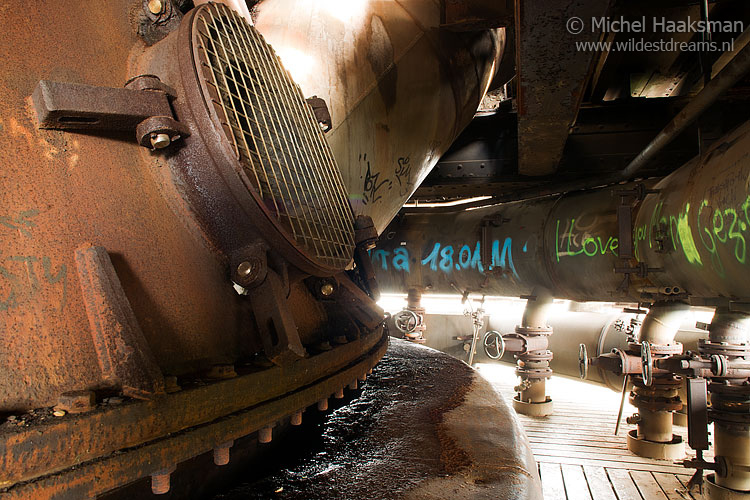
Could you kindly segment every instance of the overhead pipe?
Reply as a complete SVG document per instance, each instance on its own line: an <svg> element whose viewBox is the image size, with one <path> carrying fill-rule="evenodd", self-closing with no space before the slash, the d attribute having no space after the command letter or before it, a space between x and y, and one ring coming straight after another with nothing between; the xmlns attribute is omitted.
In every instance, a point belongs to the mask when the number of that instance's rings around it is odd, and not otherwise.
<svg viewBox="0 0 750 500"><path fill-rule="evenodd" d="M540 198L590 189L620 183L636 177L654 157L683 132L725 92L740 81L750 70L750 44L747 44L729 61L723 67L657 135L622 171L608 176L577 179L565 182L557 182L532 188L522 189L455 207L448 206L442 207L421 208L417 206L404 209L404 213L447 213L460 210L494 206L505 203ZM750 28L739 37L744 38L750 36Z"/></svg>
<svg viewBox="0 0 750 500"><path fill-rule="evenodd" d="M657 301L661 299L730 297L734 300L750 300L750 280L746 279L750 262L750 186L745 182L750 175L750 163L745 160L750 149L750 121L718 141L711 148L656 184L631 183L621 186L450 214L414 214L397 219L383 234L371 254L379 284L385 292L402 292L413 286L422 286L432 293L453 293L454 287L488 295L509 296L529 295L537 285L549 289L557 298L584 301Z"/></svg>

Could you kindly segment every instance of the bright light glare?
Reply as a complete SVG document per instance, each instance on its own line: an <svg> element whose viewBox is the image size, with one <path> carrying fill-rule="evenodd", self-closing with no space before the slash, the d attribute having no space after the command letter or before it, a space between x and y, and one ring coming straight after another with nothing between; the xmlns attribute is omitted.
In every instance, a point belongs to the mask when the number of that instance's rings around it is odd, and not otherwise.
<svg viewBox="0 0 750 500"><path fill-rule="evenodd" d="M456 206L469 203L486 200L492 198L491 196L476 196L478 197L467 198L449 201L447 202L432 202L434 203L426 202L420 202L417 200L411 203L404 204L404 207L415 207L428 208L447 207Z"/></svg>
<svg viewBox="0 0 750 500"><path fill-rule="evenodd" d="M321 6L325 12L345 23L352 21L355 17L359 17L366 11L368 0L318 0Z"/></svg>
<svg viewBox="0 0 750 500"><path fill-rule="evenodd" d="M274 47L277 54L281 60L284 68L290 73L294 81L299 84L310 74L314 66L314 61L311 56L291 47L285 46Z"/></svg>

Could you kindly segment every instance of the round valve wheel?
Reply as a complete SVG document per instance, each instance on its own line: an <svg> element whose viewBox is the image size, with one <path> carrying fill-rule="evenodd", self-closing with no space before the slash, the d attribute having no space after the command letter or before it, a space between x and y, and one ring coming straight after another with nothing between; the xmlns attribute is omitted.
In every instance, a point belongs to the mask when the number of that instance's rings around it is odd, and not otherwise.
<svg viewBox="0 0 750 500"><path fill-rule="evenodd" d="M585 344L581 343L579 346L579 353L578 357L579 365L579 372L580 378L585 380L587 378L589 366L589 361L587 353L587 349Z"/></svg>
<svg viewBox="0 0 750 500"><path fill-rule="evenodd" d="M502 335L496 331L492 330L485 333L483 343L485 354L491 359L496 360L502 358L505 350L505 344Z"/></svg>
<svg viewBox="0 0 750 500"><path fill-rule="evenodd" d="M653 382L653 361L650 342L644 341L641 344L641 353L642 375L643 381L646 386L651 386Z"/></svg>
<svg viewBox="0 0 750 500"><path fill-rule="evenodd" d="M406 335L415 332L417 327L419 324L419 318L415 312L407 310L402 310L393 317L396 328L402 333Z"/></svg>

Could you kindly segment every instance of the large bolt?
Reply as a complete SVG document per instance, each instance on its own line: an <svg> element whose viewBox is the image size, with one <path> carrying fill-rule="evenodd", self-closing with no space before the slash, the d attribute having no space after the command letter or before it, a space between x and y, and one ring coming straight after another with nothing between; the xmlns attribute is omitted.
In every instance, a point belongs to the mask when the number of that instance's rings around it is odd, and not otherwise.
<svg viewBox="0 0 750 500"><path fill-rule="evenodd" d="M365 372L366 373L362 373L358 378L359 381L361 382L365 382L367 378L367 373Z"/></svg>
<svg viewBox="0 0 750 500"><path fill-rule="evenodd" d="M317 409L320 411L326 411L328 408L328 400L329 399L326 398L319 400L317 404Z"/></svg>
<svg viewBox="0 0 750 500"><path fill-rule="evenodd" d="M166 393L171 393L180 392L181 388L178 383L178 380L176 376L168 375L164 376L164 380L165 390Z"/></svg>
<svg viewBox="0 0 750 500"><path fill-rule="evenodd" d="M161 149L165 148L171 144L171 139L168 134L164 133L153 133L150 137L150 141L153 149Z"/></svg>
<svg viewBox="0 0 750 500"><path fill-rule="evenodd" d="M237 272L240 277L246 278L252 275L256 271L256 266L255 262L243 261L238 265Z"/></svg>
<svg viewBox="0 0 750 500"><path fill-rule="evenodd" d="M168 469L162 469L151 475L151 485L152 493L156 495L167 494L170 490L170 478L171 474L174 470L174 468Z"/></svg>
<svg viewBox="0 0 750 500"><path fill-rule="evenodd" d="M349 389L352 390L356 390L358 387L357 381L355 378L349 385Z"/></svg>
<svg viewBox="0 0 750 500"><path fill-rule="evenodd" d="M258 432L258 439L259 443L263 443L264 444L272 442L272 427L268 426L261 428Z"/></svg>
<svg viewBox="0 0 750 500"><path fill-rule="evenodd" d="M332 295L335 290L335 289L332 283L326 282L320 288L320 292L323 296L327 297Z"/></svg>
<svg viewBox="0 0 750 500"><path fill-rule="evenodd" d="M162 13L164 9L164 5L162 1L163 0L149 0L148 4L148 8L149 10L152 14L157 15Z"/></svg>
<svg viewBox="0 0 750 500"><path fill-rule="evenodd" d="M334 395L335 398L338 399L343 399L344 397L344 389L342 386Z"/></svg>
<svg viewBox="0 0 750 500"><path fill-rule="evenodd" d="M230 460L230 449L233 444L233 441L230 441L219 445L213 449L213 457L215 465L220 466L227 465Z"/></svg>
<svg viewBox="0 0 750 500"><path fill-rule="evenodd" d="M293 414L292 415L290 420L290 424L293 426L298 426L302 424L302 411L300 411Z"/></svg>

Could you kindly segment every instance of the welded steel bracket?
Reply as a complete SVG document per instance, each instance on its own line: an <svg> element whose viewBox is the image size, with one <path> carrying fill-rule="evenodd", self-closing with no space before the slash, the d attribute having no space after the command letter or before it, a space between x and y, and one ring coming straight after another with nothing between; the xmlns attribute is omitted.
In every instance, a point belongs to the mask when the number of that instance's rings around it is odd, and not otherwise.
<svg viewBox="0 0 750 500"><path fill-rule="evenodd" d="M33 92L32 97L40 128L62 130L127 131L134 131L138 144L153 149L161 149L180 139L190 135L187 128L174 119L170 99L176 96L175 90L166 85L153 75L142 75L127 82L125 88L114 88L41 80Z"/></svg>
<svg viewBox="0 0 750 500"><path fill-rule="evenodd" d="M266 356L277 365L284 365L305 357L307 353L301 342L293 316L287 305L287 291L279 275L271 269L267 269L265 280L259 285L247 291L251 301L256 323L258 327Z"/></svg>
<svg viewBox="0 0 750 500"><path fill-rule="evenodd" d="M315 117L323 132L327 132L331 130L332 126L332 118L329 109L325 100L315 95L305 100L313 111Z"/></svg>
<svg viewBox="0 0 750 500"><path fill-rule="evenodd" d="M85 306L91 329L91 335L102 373L105 379L121 386L125 395L140 399L149 399L156 395L164 393L164 378L142 332L106 249L86 244L78 248L75 253L75 258Z"/></svg>

